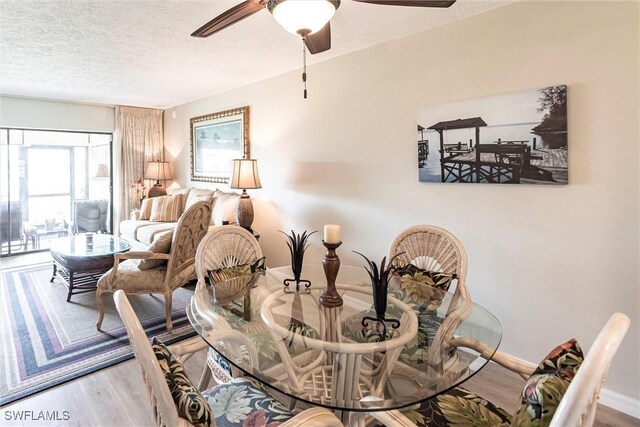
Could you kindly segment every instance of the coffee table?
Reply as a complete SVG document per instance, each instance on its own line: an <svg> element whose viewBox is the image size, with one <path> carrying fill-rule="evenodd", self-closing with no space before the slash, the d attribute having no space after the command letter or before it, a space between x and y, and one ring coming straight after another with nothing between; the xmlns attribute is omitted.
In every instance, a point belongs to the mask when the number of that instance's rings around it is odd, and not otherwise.
<svg viewBox="0 0 640 427"><path fill-rule="evenodd" d="M71 295L95 291L98 278L114 265L114 254L130 251L131 245L127 240L111 235L105 234L86 235L82 234L74 236L58 238L52 242L50 250L53 261L53 274L50 282L53 282L56 277L60 278L68 289L67 302L70 302Z"/></svg>

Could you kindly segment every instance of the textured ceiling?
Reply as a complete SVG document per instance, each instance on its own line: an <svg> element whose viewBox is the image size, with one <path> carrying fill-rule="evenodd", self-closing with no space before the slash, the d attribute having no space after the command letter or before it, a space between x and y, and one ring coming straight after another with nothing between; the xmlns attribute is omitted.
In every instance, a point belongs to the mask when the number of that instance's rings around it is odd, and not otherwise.
<svg viewBox="0 0 640 427"><path fill-rule="evenodd" d="M0 0L0 94L91 103L129 105L164 108L191 101L296 69L301 68L301 41L281 28L266 10L260 12L206 39L197 39L190 36L193 31L218 14L240 2L240 0L190 1L175 0L129 1L107 0L46 1ZM311 64L505 5L514 0L460 0L449 9L433 9L371 5L344 0L332 21L332 50L308 58Z"/></svg>

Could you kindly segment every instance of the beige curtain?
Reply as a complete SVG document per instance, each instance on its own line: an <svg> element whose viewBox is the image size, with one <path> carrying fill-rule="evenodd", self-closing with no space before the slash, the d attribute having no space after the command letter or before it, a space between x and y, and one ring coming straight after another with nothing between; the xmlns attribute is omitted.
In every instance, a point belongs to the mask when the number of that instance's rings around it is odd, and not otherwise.
<svg viewBox="0 0 640 427"><path fill-rule="evenodd" d="M155 160L164 160L163 139L163 110L117 106L116 110L117 174L119 181L118 189L119 213L115 223L128 218L131 210L140 206L140 200L146 193L152 183L143 180L144 172L147 162Z"/></svg>

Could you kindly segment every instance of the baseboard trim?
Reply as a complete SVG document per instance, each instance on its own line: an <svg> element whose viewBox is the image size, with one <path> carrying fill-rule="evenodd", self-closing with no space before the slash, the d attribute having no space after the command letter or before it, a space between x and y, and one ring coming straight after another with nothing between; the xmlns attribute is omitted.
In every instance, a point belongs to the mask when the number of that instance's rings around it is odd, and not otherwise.
<svg viewBox="0 0 640 427"><path fill-rule="evenodd" d="M640 419L640 401L603 388L601 389L599 403L610 408L617 410L637 419Z"/></svg>

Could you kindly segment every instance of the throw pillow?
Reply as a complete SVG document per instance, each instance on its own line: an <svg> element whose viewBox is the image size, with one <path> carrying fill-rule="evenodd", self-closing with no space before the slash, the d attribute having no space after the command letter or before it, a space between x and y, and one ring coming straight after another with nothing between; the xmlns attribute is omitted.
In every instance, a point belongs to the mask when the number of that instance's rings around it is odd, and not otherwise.
<svg viewBox="0 0 640 427"><path fill-rule="evenodd" d="M189 192L187 198L184 209L185 211L191 206L197 202L205 200L206 201L212 201L214 196L213 197L214 192L211 190L202 189L198 189L192 188Z"/></svg>
<svg viewBox="0 0 640 427"><path fill-rule="evenodd" d="M148 220L150 219L153 202L154 199L145 198L142 201L140 209L140 213L137 219L140 220Z"/></svg>
<svg viewBox="0 0 640 427"><path fill-rule="evenodd" d="M192 384L186 375L183 367L175 358L168 348L160 341L154 338L152 344L152 348L171 392L177 410L180 417L188 421L195 426L208 427L214 427L213 415L209 406L205 399Z"/></svg>
<svg viewBox="0 0 640 427"><path fill-rule="evenodd" d="M263 273L266 269L265 263L266 257L263 257L250 264L242 264L214 270L208 270L207 275L209 280L209 284L213 284L225 281L237 277L248 275L254 273Z"/></svg>
<svg viewBox="0 0 640 427"><path fill-rule="evenodd" d="M236 193L227 193L217 190L214 194L214 202L212 216L214 225L222 225L226 222L233 225L236 221L235 216L235 212L240 195Z"/></svg>
<svg viewBox="0 0 640 427"><path fill-rule="evenodd" d="M525 384L521 396L521 403L514 415L511 425L518 426L538 426L549 425L563 396L581 364L584 359L583 352L574 338L552 350L543 360L530 377Z"/></svg>
<svg viewBox="0 0 640 427"><path fill-rule="evenodd" d="M188 199L189 194L191 189L189 188L174 188L172 189L167 189L168 194L171 195L179 194L182 195L182 212L186 211L185 205Z"/></svg>
<svg viewBox="0 0 640 427"><path fill-rule="evenodd" d="M170 251L172 242L173 234L173 230L168 232L164 233L157 237L148 248L148 251L156 253L168 254ZM167 264L167 260L163 259L142 259L138 265L139 270L147 270L151 269Z"/></svg>
<svg viewBox="0 0 640 427"><path fill-rule="evenodd" d="M154 198L150 216L150 221L169 222L177 222L182 212L182 194L175 194L173 195L162 196Z"/></svg>
<svg viewBox="0 0 640 427"><path fill-rule="evenodd" d="M401 286L406 287L412 287L416 282L424 284L446 291L448 290L451 284L452 280L456 278L455 273L435 272L422 269L410 263L405 264L401 261L397 260L394 263L395 274L399 275L402 281Z"/></svg>

